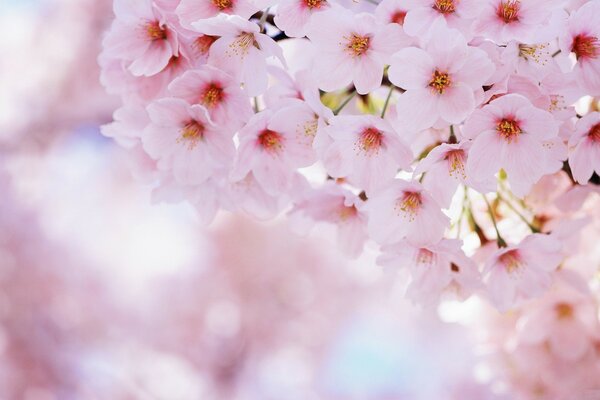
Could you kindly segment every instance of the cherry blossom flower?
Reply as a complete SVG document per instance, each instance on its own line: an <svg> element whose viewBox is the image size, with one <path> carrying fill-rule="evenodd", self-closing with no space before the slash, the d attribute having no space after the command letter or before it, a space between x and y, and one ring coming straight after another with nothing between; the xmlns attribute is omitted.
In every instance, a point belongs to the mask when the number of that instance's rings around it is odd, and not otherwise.
<svg viewBox="0 0 600 400"><path fill-rule="evenodd" d="M153 158L157 160L159 169L166 170L172 169L175 179L182 184L200 184L207 180L214 172L229 165L234 156L234 146L231 135L224 132L212 123L206 109L198 105L189 105L183 100L172 98L166 98L155 101L148 106L148 113L152 123L144 130L142 141L145 151Z"/></svg>
<svg viewBox="0 0 600 400"><path fill-rule="evenodd" d="M417 246L430 244L438 242L442 237L449 221L447 216L441 211L439 205L423 187L420 183L395 180L384 189L375 193L367 202L365 209L369 217L368 228L371 237L380 244L391 244L405 239L410 243Z"/></svg>
<svg viewBox="0 0 600 400"><path fill-rule="evenodd" d="M389 64L390 57L393 53L409 43L409 40L397 24L379 24L373 15L365 13L353 14L347 10L331 6L329 10L313 15L307 30L307 35L315 47L320 56L314 59L313 74L317 80L320 89L327 91L337 90L353 83L358 93L365 94L379 87L382 81L384 64Z"/></svg>
<svg viewBox="0 0 600 400"><path fill-rule="evenodd" d="M413 157L411 151L405 143L386 121L374 116L338 116L330 120L330 124L324 131L332 140L328 147L324 150L323 162L329 174L336 178L346 178L358 187L365 190L369 194L381 188L392 180L399 169L408 169Z"/></svg>
<svg viewBox="0 0 600 400"><path fill-rule="evenodd" d="M313 135L317 125L313 114L307 113L305 108L301 106L291 106L280 110L275 113L269 110L261 112L253 116L250 120L239 132L240 143L234 168L231 175L232 181L239 181L252 171L255 178L267 192L274 195L282 192L289 188L296 168L309 166L314 160L314 152L312 148Z"/></svg>
<svg viewBox="0 0 600 400"><path fill-rule="evenodd" d="M472 112L477 104L477 93L482 93L482 86L494 71L494 66L482 50L467 45L463 37L456 31L450 31L438 25L435 31L422 49L415 47L408 47L393 55L389 72L391 82L407 91L399 99L397 105L399 117L405 120L419 130L431 127L439 120L452 124L460 123Z"/></svg>
<svg viewBox="0 0 600 400"><path fill-rule="evenodd" d="M539 27L548 22L554 5L559 2L556 0L484 0L478 5L480 9L476 20L473 27L475 34L485 36L500 44L505 44L511 40L518 39L526 43L530 42Z"/></svg>
<svg viewBox="0 0 600 400"><path fill-rule="evenodd" d="M378 264L389 267L408 267L410 271L411 281L407 288L407 297L418 303L425 305L430 305L438 302L443 292L451 292L455 294L462 300L470 296L473 292L482 288L479 271L475 262L466 256L461 249L461 241L453 239L442 239L439 243L422 246L415 246L408 242L401 242L392 245L382 247L383 254L377 259Z"/></svg>
<svg viewBox="0 0 600 400"><path fill-rule="evenodd" d="M600 95L600 28L597 22L600 17L600 3L597 1L589 1L570 15L566 29L560 37L560 43L561 51L565 54L574 53L577 61L574 67L574 71L582 88L589 91L593 95Z"/></svg>
<svg viewBox="0 0 600 400"><path fill-rule="evenodd" d="M569 158L569 163L575 180L583 185L588 182L594 172L600 173L600 112L592 112L581 119L577 122L575 130L569 141L569 145L575 148Z"/></svg>
<svg viewBox="0 0 600 400"><path fill-rule="evenodd" d="M128 61L128 69L134 76L152 76L164 69L172 58L178 55L179 48L176 30L170 29L165 17L153 4L151 0L132 1L128 0L116 0L114 4L115 20L103 43L106 52L111 56Z"/></svg>
<svg viewBox="0 0 600 400"><path fill-rule="evenodd" d="M382 23L395 23L402 26L404 24L408 11L414 8L422 6L422 3L418 0L382 0L376 8L374 14Z"/></svg>
<svg viewBox="0 0 600 400"><path fill-rule="evenodd" d="M250 0L181 0L175 11L184 27L188 28L192 28L193 23L197 21L214 17L221 13L234 15L238 15L243 18L246 19L262 8L261 6Z"/></svg>
<svg viewBox="0 0 600 400"><path fill-rule="evenodd" d="M474 112L467 121L463 131L465 138L473 139L467 163L467 172L475 181L488 179L502 168L506 171L512 191L519 196L524 196L529 190L544 174L549 173L545 159L544 142L554 139L558 132L558 127L550 113L536 108L523 96L515 94L509 94L496 99L481 109Z"/></svg>
<svg viewBox="0 0 600 400"><path fill-rule="evenodd" d="M198 21L193 24L195 30L206 35L220 37L210 46L208 60L209 64L230 74L243 85L245 93L249 96L253 96L263 93L267 87L268 76L266 68L266 58L275 56L285 66L282 50L270 37L260 32L259 26L236 15L219 14L215 17Z"/></svg>
<svg viewBox="0 0 600 400"><path fill-rule="evenodd" d="M283 0L278 5L274 19L275 25L291 37L304 37L307 32L306 27L310 20L312 15L329 9L330 5L327 0Z"/></svg>
<svg viewBox="0 0 600 400"><path fill-rule="evenodd" d="M501 311L508 311L517 301L540 296L552 283L551 273L555 270L563 259L560 242L550 236L541 234L533 234L528 236L517 246L509 246L498 250L486 263L483 272L491 301Z"/></svg>
<svg viewBox="0 0 600 400"><path fill-rule="evenodd" d="M200 68L186 71L181 77L174 79L168 88L172 96L186 100L189 104L199 104L206 108L213 122L228 131L234 132L245 124L252 114L252 109L248 98L231 76L211 66L204 66Z"/></svg>
<svg viewBox="0 0 600 400"><path fill-rule="evenodd" d="M442 22L450 28L458 29L465 37L471 37L470 27L476 14L477 2L472 0L428 0L416 2L406 14L403 26L406 33L412 36L420 37L428 33L431 26L438 22Z"/></svg>
<svg viewBox="0 0 600 400"><path fill-rule="evenodd" d="M317 191L312 191L304 198L296 203L291 213L292 217L302 216L309 220L310 225L320 221L328 222L336 225L338 234L338 242L344 253L351 257L356 257L361 253L368 236L366 226L367 219L362 209L364 201L350 191L335 183L330 182Z"/></svg>

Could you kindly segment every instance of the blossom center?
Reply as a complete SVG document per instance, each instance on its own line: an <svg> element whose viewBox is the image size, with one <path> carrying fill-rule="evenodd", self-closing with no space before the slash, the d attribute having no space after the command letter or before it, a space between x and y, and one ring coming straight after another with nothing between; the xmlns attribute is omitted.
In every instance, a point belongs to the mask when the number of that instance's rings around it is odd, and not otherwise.
<svg viewBox="0 0 600 400"><path fill-rule="evenodd" d="M588 137L595 143L596 143L600 144L600 123L597 123L591 128L588 134Z"/></svg>
<svg viewBox="0 0 600 400"><path fill-rule="evenodd" d="M147 23L145 27L148 38L153 41L162 40L168 39L167 38L167 30L160 26L160 25L158 21L152 21Z"/></svg>
<svg viewBox="0 0 600 400"><path fill-rule="evenodd" d="M519 20L520 0L502 0L499 4L497 10L497 15L504 23L509 24Z"/></svg>
<svg viewBox="0 0 600 400"><path fill-rule="evenodd" d="M397 200L395 208L399 211L408 216L410 220L414 220L415 217L418 213L422 205L422 198L419 192L408 191L403 193L402 197Z"/></svg>
<svg viewBox="0 0 600 400"><path fill-rule="evenodd" d="M283 139L282 135L277 132L267 129L265 129L259 134L258 139L258 143L262 148L268 152L275 153L279 152L283 146Z"/></svg>
<svg viewBox="0 0 600 400"><path fill-rule="evenodd" d="M417 260L417 264L421 264L430 265L433 263L434 256L433 252L425 248L422 248L418 250L416 262Z"/></svg>
<svg viewBox="0 0 600 400"><path fill-rule="evenodd" d="M465 154L463 150L458 149L456 150L452 150L447 152L445 158L447 160L449 167L449 172L451 176L459 175L466 179L465 172Z"/></svg>
<svg viewBox="0 0 600 400"><path fill-rule="evenodd" d="M199 53L203 55L208 53L209 50L211 46L218 38L217 36L204 35L199 37L194 41L193 46Z"/></svg>
<svg viewBox="0 0 600 400"><path fill-rule="evenodd" d="M205 89L201 97L201 103L205 106L210 109L219 104L223 100L224 96L224 92L221 86L215 83L210 83Z"/></svg>
<svg viewBox="0 0 600 400"><path fill-rule="evenodd" d="M251 45L259 49L261 48L255 38L254 34L250 32L242 32L229 46L231 51L234 55L239 56L243 56L247 54Z"/></svg>
<svg viewBox="0 0 600 400"><path fill-rule="evenodd" d="M548 46L548 44L543 44L531 45L523 44L519 44L519 56L527 60L532 60L539 64L545 64L547 56L549 56L549 51L545 50Z"/></svg>
<svg viewBox="0 0 600 400"><path fill-rule="evenodd" d="M197 143L203 139L204 135L205 128L203 124L198 122L194 120L185 125L180 131L180 135L177 141L179 143L183 142L187 143L189 149L193 149L197 144Z"/></svg>
<svg viewBox="0 0 600 400"><path fill-rule="evenodd" d="M233 1L231 0L212 0L213 5L217 8L222 11L226 10L231 9L233 5Z"/></svg>
<svg viewBox="0 0 600 400"><path fill-rule="evenodd" d="M564 302L561 302L556 304L554 308L556 315L557 319L568 319L572 317L574 312L573 307L573 306L569 304Z"/></svg>
<svg viewBox="0 0 600 400"><path fill-rule="evenodd" d="M600 43L597 37L592 36L584 34L580 34L574 37L572 46L571 50L575 53L577 59L595 58L599 55L600 51Z"/></svg>
<svg viewBox="0 0 600 400"><path fill-rule="evenodd" d="M500 121L497 125L496 129L499 134L504 138L508 140L509 142L516 138L522 131L517 121L513 119L505 118Z"/></svg>
<svg viewBox="0 0 600 400"><path fill-rule="evenodd" d="M339 218L343 221L344 221L357 215L357 210L355 206L354 205L350 206L348 206L342 205L342 206L339 211Z"/></svg>
<svg viewBox="0 0 600 400"><path fill-rule="evenodd" d="M429 87L430 87L439 94L443 94L446 89L451 85L451 80L449 74L444 72L440 72L439 70L435 70L429 83Z"/></svg>
<svg viewBox="0 0 600 400"><path fill-rule="evenodd" d="M353 33L348 40L347 47L348 52L354 56L360 56L366 53L369 48L371 38L367 35L360 35Z"/></svg>
<svg viewBox="0 0 600 400"><path fill-rule="evenodd" d="M396 23L400 25L403 25L407 12L402 10L398 10L391 15L390 19L390 23Z"/></svg>
<svg viewBox="0 0 600 400"><path fill-rule="evenodd" d="M456 6L454 0L436 0L433 5L433 8L440 13L445 14L450 14L455 12L455 10Z"/></svg>
<svg viewBox="0 0 600 400"><path fill-rule="evenodd" d="M512 273L520 269L523 264L516 250L511 250L499 256L499 261L503 264L505 268L508 273Z"/></svg>
<svg viewBox="0 0 600 400"><path fill-rule="evenodd" d="M305 0L303 1L307 8L312 10L313 9L318 9L322 7L326 1L327 0Z"/></svg>
<svg viewBox="0 0 600 400"><path fill-rule="evenodd" d="M359 150L361 150L367 153L377 152L381 147L383 143L383 136L382 132L377 129L373 127L369 127L364 130L360 135L358 143Z"/></svg>

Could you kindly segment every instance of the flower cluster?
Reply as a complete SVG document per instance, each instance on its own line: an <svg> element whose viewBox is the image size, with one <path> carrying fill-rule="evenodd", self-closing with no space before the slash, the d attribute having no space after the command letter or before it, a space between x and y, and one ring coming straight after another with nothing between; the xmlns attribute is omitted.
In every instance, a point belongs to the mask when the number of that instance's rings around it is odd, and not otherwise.
<svg viewBox="0 0 600 400"><path fill-rule="evenodd" d="M350 256L359 256L369 240L380 246L379 265L409 270L408 296L421 304L435 304L448 294L463 299L477 293L503 312L526 303L556 285L557 274L566 268L588 279L579 259L578 239L594 214L585 206L598 191L600 167L600 114L595 96L600 96L600 0L391 0L355 2L336 0L114 0L115 19L104 40L100 61L103 82L109 92L121 96L122 106L102 132L129 149L137 163L136 173L155 184L155 201L190 201L206 221L211 221L218 210L243 211L263 220L287 213L295 222L313 224L323 222L337 226L341 245Z"/></svg>

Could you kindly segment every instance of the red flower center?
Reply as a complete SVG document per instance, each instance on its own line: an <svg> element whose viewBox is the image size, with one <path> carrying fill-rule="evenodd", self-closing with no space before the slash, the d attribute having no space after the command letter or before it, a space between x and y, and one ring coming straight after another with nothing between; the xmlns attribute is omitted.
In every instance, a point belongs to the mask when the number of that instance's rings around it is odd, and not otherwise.
<svg viewBox="0 0 600 400"><path fill-rule="evenodd" d="M584 34L580 34L574 37L571 50L575 53L576 57L578 60L582 58L584 59L595 58L599 55L600 51L600 43L598 38Z"/></svg>
<svg viewBox="0 0 600 400"><path fill-rule="evenodd" d="M588 137L595 143L596 143L600 144L600 123L597 123L592 127L588 133Z"/></svg>
<svg viewBox="0 0 600 400"><path fill-rule="evenodd" d="M420 248L417 254L417 258L416 260L417 264L422 264L429 265L433 263L434 257L435 256L433 252L425 248Z"/></svg>
<svg viewBox="0 0 600 400"><path fill-rule="evenodd" d="M367 35L360 35L353 33L348 40L347 47L348 52L354 56L360 56L366 53L369 48L371 38Z"/></svg>
<svg viewBox="0 0 600 400"><path fill-rule="evenodd" d="M390 23L396 23L400 25L403 25L407 12L402 10L398 10L392 14L390 19Z"/></svg>
<svg viewBox="0 0 600 400"><path fill-rule="evenodd" d="M177 140L178 143L184 142L187 143L189 149L193 149L197 144L200 141L204 138L204 134L205 128L203 124L197 121L193 120L188 123L182 128L180 132L180 136Z"/></svg>
<svg viewBox="0 0 600 400"><path fill-rule="evenodd" d="M304 5L309 9L318 9L322 7L326 2L327 4L326 0L303 0Z"/></svg>
<svg viewBox="0 0 600 400"><path fill-rule="evenodd" d="M499 134L504 138L508 140L509 142L516 138L522 131L517 121L512 118L506 118L498 122L496 129Z"/></svg>
<svg viewBox="0 0 600 400"><path fill-rule="evenodd" d="M377 152L381 147L383 143L383 136L382 132L377 129L373 127L369 127L364 130L360 135L357 145L358 149L366 153L370 153Z"/></svg>
<svg viewBox="0 0 600 400"><path fill-rule="evenodd" d="M523 264L518 254L517 250L511 250L499 256L499 261L503 264L507 272L510 273L517 271Z"/></svg>
<svg viewBox="0 0 600 400"><path fill-rule="evenodd" d="M219 37L215 36L204 35L197 38L196 39L193 44L193 48L198 51L201 55L207 54L211 46L218 38Z"/></svg>
<svg viewBox="0 0 600 400"><path fill-rule="evenodd" d="M433 8L440 13L445 14L450 14L455 12L456 5L455 4L454 0L436 0L434 3Z"/></svg>
<svg viewBox="0 0 600 400"><path fill-rule="evenodd" d="M404 215L408 215L409 219L412 221L418 213L422 205L422 201L421 192L407 191L403 193L402 197L397 200L395 208L397 211L403 213Z"/></svg>
<svg viewBox="0 0 600 400"><path fill-rule="evenodd" d="M167 39L167 30L160 26L160 25L158 21L150 21L152 22L148 22L145 26L148 37L153 41L159 40L163 40Z"/></svg>
<svg viewBox="0 0 600 400"><path fill-rule="evenodd" d="M435 70L429 83L429 85L432 89L442 95L446 89L451 85L451 80L449 74L444 72L440 72L439 70Z"/></svg>
<svg viewBox="0 0 600 400"><path fill-rule="evenodd" d="M213 82L206 86L201 96L200 103L206 107L210 109L222 102L224 97L224 92L222 88L219 84Z"/></svg>
<svg viewBox="0 0 600 400"><path fill-rule="evenodd" d="M448 162L449 168L449 172L451 176L458 175L463 176L461 177L466 178L465 169L465 151L458 149L454 150L447 151L445 158Z"/></svg>
<svg viewBox="0 0 600 400"><path fill-rule="evenodd" d="M283 139L282 135L277 132L267 129L265 129L259 134L258 139L258 143L262 148L268 152L275 153L279 152L283 147Z"/></svg>
<svg viewBox="0 0 600 400"><path fill-rule="evenodd" d="M231 0L212 0L212 2L215 7L221 11L228 10L232 8L233 6L233 1Z"/></svg>
<svg viewBox="0 0 600 400"><path fill-rule="evenodd" d="M518 14L520 9L520 0L501 0L497 8L497 15L504 23L509 24L515 22L519 20Z"/></svg>

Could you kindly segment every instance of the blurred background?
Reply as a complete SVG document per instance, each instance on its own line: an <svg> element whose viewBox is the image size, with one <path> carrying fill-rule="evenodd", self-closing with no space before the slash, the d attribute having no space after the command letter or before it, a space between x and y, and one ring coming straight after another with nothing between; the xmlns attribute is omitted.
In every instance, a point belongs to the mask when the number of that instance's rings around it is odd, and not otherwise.
<svg viewBox="0 0 600 400"><path fill-rule="evenodd" d="M357 260L346 259L336 247L334 234L324 227L306 237L294 234L284 218L267 223L254 222L240 215L220 214L210 228L203 227L190 205L151 205L150 188L135 180L130 172L130 155L100 133L98 126L110 122L118 103L100 87L97 61L102 35L112 19L111 0L0 0L0 215L0 400L140 399L299 400L498 399L503 383L491 379L484 334L467 327L485 306L476 300L430 310L418 309L403 299L402 279L395 279L374 264L375 253L369 249Z"/></svg>

